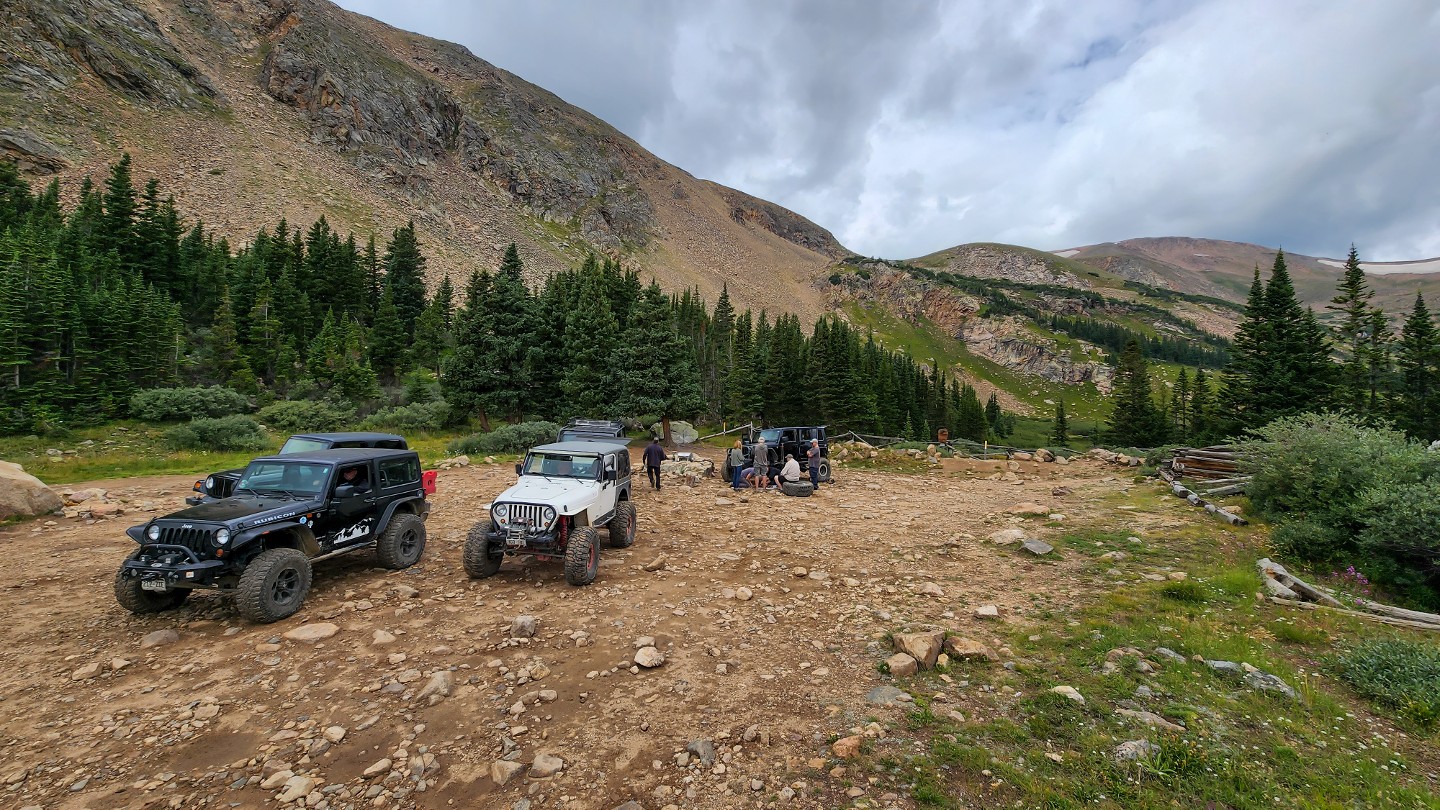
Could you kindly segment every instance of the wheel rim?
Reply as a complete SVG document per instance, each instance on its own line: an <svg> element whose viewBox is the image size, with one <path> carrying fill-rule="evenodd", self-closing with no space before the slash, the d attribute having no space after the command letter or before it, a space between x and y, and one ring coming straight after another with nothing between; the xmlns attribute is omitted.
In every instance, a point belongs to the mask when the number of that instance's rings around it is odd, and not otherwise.
<svg viewBox="0 0 1440 810"><path fill-rule="evenodd" d="M293 568L286 568L279 573L271 587L271 599L278 604L286 604L294 600L299 593L300 585L300 576L299 571Z"/></svg>
<svg viewBox="0 0 1440 810"><path fill-rule="evenodd" d="M410 559L417 554L419 544L418 533L412 529L405 532L402 536L399 545L399 550L400 554L403 559Z"/></svg>

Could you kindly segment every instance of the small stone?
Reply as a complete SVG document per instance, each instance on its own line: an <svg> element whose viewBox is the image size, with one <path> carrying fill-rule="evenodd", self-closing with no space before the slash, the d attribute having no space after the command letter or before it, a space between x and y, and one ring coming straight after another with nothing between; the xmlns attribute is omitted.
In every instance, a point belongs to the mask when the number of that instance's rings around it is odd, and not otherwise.
<svg viewBox="0 0 1440 810"><path fill-rule="evenodd" d="M196 707L193 713L195 719L200 720L209 720L214 718L220 714L220 707L215 704L208 704Z"/></svg>
<svg viewBox="0 0 1440 810"><path fill-rule="evenodd" d="M1010 528L997 531L990 534L987 538L993 543L997 545L1005 545L1018 542L1023 542L1029 538L1023 530L1016 528Z"/></svg>
<svg viewBox="0 0 1440 810"><path fill-rule="evenodd" d="M807 576L809 572L807 568L798 566L793 568L792 569L792 575L797 578L803 578Z"/></svg>
<svg viewBox="0 0 1440 810"><path fill-rule="evenodd" d="M854 759L860 755L863 739L863 735L854 735L841 738L832 744L832 751L836 757L846 760Z"/></svg>
<svg viewBox="0 0 1440 810"><path fill-rule="evenodd" d="M290 769L286 768L275 772L263 779L260 785L263 790L273 790L285 784L295 774Z"/></svg>
<svg viewBox="0 0 1440 810"><path fill-rule="evenodd" d="M1187 573L1182 571L1178 571L1176 572L1171 572L1167 574L1168 579L1172 581L1182 581L1187 579Z"/></svg>
<svg viewBox="0 0 1440 810"><path fill-rule="evenodd" d="M877 705L892 705L898 702L907 702L910 697L906 692L890 685L883 685L872 688L866 695L867 702Z"/></svg>
<svg viewBox="0 0 1440 810"><path fill-rule="evenodd" d="M753 592L750 588L741 586L735 590L735 598L741 601L750 601L753 597Z"/></svg>
<svg viewBox="0 0 1440 810"><path fill-rule="evenodd" d="M371 644L378 646L383 646L396 642L396 636L391 633L384 630L375 630L373 636Z"/></svg>
<svg viewBox="0 0 1440 810"><path fill-rule="evenodd" d="M453 674L448 670L441 669L435 672L421 689L417 696L417 700L432 700L432 704L452 694L454 687L454 681Z"/></svg>
<svg viewBox="0 0 1440 810"><path fill-rule="evenodd" d="M918 588L918 593L922 595L941 597L945 595L943 588L936 583L930 582L926 582Z"/></svg>
<svg viewBox="0 0 1440 810"><path fill-rule="evenodd" d="M87 680L98 676L102 669L102 664L99 662L92 662L76 669L72 672L70 676L73 681Z"/></svg>
<svg viewBox="0 0 1440 810"><path fill-rule="evenodd" d="M654 572L662 570L666 564L666 558L663 554L658 556L643 566L643 570L650 572Z"/></svg>
<svg viewBox="0 0 1440 810"><path fill-rule="evenodd" d="M940 631L899 634L894 635L894 644L897 651L905 653L912 657L921 669L933 668L941 651L944 640L944 634Z"/></svg>
<svg viewBox="0 0 1440 810"><path fill-rule="evenodd" d="M1113 756L1117 762L1133 761L1149 757L1158 751L1158 747L1147 740L1130 740L1122 743L1115 748Z"/></svg>
<svg viewBox="0 0 1440 810"><path fill-rule="evenodd" d="M536 754L530 768L528 776L535 778L546 778L560 772L566 765L561 758L548 754Z"/></svg>
<svg viewBox="0 0 1440 810"><path fill-rule="evenodd" d="M891 656L885 661L891 675L897 677L906 677L915 674L919 669L918 663L914 657L902 652Z"/></svg>
<svg viewBox="0 0 1440 810"><path fill-rule="evenodd" d="M1026 551L1038 556L1047 554L1054 550L1053 546L1043 541L1035 539L1027 539L1022 543L1021 547Z"/></svg>
<svg viewBox="0 0 1440 810"><path fill-rule="evenodd" d="M504 760L498 760L491 763L489 773L492 780L497 786L503 786L507 784L524 771L526 767L523 763Z"/></svg>
<svg viewBox="0 0 1440 810"><path fill-rule="evenodd" d="M998 607L994 605L983 605L975 609L974 614L977 618L986 619L996 619L999 615Z"/></svg>
<svg viewBox="0 0 1440 810"><path fill-rule="evenodd" d="M326 728L323 734L324 739L333 744L338 744L343 740L347 732L345 728L337 725Z"/></svg>
<svg viewBox="0 0 1440 810"><path fill-rule="evenodd" d="M1031 502L1023 502L1014 505L1007 510L1010 514L1025 515L1044 515L1048 513L1049 509L1042 505Z"/></svg>
<svg viewBox="0 0 1440 810"><path fill-rule="evenodd" d="M179 641L179 634L173 629L163 629L154 631L144 636L140 642L140 647L143 649L167 645Z"/></svg>
<svg viewBox="0 0 1440 810"><path fill-rule="evenodd" d="M303 625L283 633L285 639L305 643L315 643L335 636L340 630L339 626L333 623L324 622Z"/></svg>
<svg viewBox="0 0 1440 810"><path fill-rule="evenodd" d="M1148 711L1139 711L1121 708L1116 710L1117 714L1138 720L1148 726L1164 730L1181 732L1185 731L1185 727L1171 722L1156 714Z"/></svg>
<svg viewBox="0 0 1440 810"><path fill-rule="evenodd" d="M999 662L999 657L990 648L982 643L966 637L951 636L946 638L943 646L946 654L957 660Z"/></svg>
<svg viewBox="0 0 1440 810"><path fill-rule="evenodd" d="M288 804L308 795L315 786L315 780L309 777L301 776L293 776L285 782L282 792L275 799L281 804Z"/></svg>
<svg viewBox="0 0 1440 810"><path fill-rule="evenodd" d="M656 648L652 646L646 646L636 651L633 660L636 665L646 668L653 668L661 666L665 661L664 655Z"/></svg>
<svg viewBox="0 0 1440 810"><path fill-rule="evenodd" d="M691 741L687 746L687 751L697 757L703 766L708 767L714 763L715 759L715 748L712 741L703 739Z"/></svg>
<svg viewBox="0 0 1440 810"><path fill-rule="evenodd" d="M391 771L394 762L388 758L384 758L373 764L364 770L363 775L366 777L372 777ZM493 765L492 767L492 775L493 773Z"/></svg>
<svg viewBox="0 0 1440 810"><path fill-rule="evenodd" d="M513 618L510 631L510 638L531 638L535 636L536 632L536 621L535 617L528 615L523 615Z"/></svg>
<svg viewBox="0 0 1440 810"><path fill-rule="evenodd" d="M1052 687L1049 691L1053 693L1061 695L1071 700L1081 704L1085 704L1085 699L1077 690L1070 686L1066 685Z"/></svg>
<svg viewBox="0 0 1440 810"><path fill-rule="evenodd" d="M131 661L123 658L115 657L117 658L112 658L109 665L112 672L119 672L128 667L133 663Z"/></svg>

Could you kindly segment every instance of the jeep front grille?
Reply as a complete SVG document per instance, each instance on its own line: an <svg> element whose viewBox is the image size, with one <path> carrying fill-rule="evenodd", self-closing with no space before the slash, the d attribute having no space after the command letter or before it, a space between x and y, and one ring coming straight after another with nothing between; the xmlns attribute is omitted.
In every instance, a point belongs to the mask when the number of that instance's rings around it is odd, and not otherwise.
<svg viewBox="0 0 1440 810"><path fill-rule="evenodd" d="M506 525L512 526L527 525L532 528L539 529L547 529L548 525L544 519L543 514L545 507L531 504L509 504Z"/></svg>
<svg viewBox="0 0 1440 810"><path fill-rule="evenodd" d="M209 553L213 548L211 541L212 532L210 528L180 527L161 527L159 539L155 542L160 544L184 546L192 551L202 554Z"/></svg>

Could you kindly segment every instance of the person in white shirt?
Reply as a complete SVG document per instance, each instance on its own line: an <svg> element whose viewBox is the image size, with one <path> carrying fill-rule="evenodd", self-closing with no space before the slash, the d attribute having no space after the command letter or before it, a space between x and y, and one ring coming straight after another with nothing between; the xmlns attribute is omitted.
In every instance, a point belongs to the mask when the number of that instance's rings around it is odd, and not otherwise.
<svg viewBox="0 0 1440 810"><path fill-rule="evenodd" d="M799 463L795 458L793 454L787 456L787 460L780 472L778 476L780 483L797 482L801 479L802 475Z"/></svg>

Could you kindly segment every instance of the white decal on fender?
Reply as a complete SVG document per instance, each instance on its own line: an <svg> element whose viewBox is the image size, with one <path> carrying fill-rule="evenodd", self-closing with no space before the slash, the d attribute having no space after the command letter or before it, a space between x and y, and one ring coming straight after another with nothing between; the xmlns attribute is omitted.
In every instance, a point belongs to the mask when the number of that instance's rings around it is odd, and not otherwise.
<svg viewBox="0 0 1440 810"><path fill-rule="evenodd" d="M337 545L341 545L350 543L365 537L371 533L375 520L372 516L364 519L352 526L338 533L333 541Z"/></svg>

